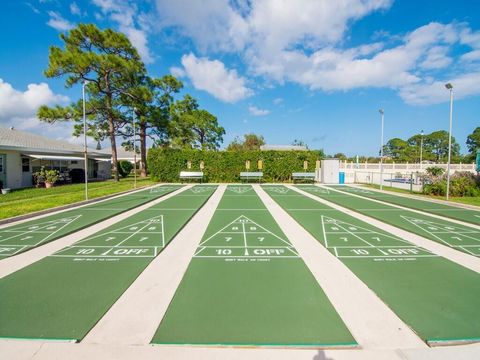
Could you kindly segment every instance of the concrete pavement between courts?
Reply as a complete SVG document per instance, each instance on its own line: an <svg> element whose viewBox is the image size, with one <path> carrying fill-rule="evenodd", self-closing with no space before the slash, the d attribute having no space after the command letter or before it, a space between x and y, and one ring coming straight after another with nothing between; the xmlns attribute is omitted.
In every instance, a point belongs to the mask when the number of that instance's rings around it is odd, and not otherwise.
<svg viewBox="0 0 480 360"><path fill-rule="evenodd" d="M456 208L420 200L410 201L376 192L361 193L357 188L339 187L263 185L200 185L183 187L166 185L117 198L0 228L0 247L9 248L0 263L0 352L7 359L82 359L86 358L119 359L143 358L256 359L472 359L480 356L480 344L467 344L480 341L480 316L477 310L480 296L479 230L475 211ZM10 266L17 258L21 260L17 268ZM2 262L14 270L2 271ZM30 253L35 255L31 261L23 260Z"/></svg>

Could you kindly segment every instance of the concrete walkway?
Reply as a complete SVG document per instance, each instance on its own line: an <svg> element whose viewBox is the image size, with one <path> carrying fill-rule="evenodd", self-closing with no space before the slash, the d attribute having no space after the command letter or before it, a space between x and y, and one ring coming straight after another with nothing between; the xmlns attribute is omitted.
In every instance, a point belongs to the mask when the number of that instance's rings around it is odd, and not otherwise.
<svg viewBox="0 0 480 360"><path fill-rule="evenodd" d="M267 194L259 185L253 185L257 193L308 267L361 347L367 349L426 348L426 344L360 280L341 262L324 247L273 200Z"/></svg>
<svg viewBox="0 0 480 360"><path fill-rule="evenodd" d="M4 277L27 266L64 248L73 244L78 241L94 234L141 211L157 204L182 192L194 185L190 185L181 188L150 202L90 226L66 236L29 250L20 254L0 260L0 278ZM58 213L70 210L72 209L69 209L58 212ZM40 216L39 218L47 216L52 214ZM30 218L28 221L34 219Z"/></svg>
<svg viewBox="0 0 480 360"><path fill-rule="evenodd" d="M130 345L148 345L151 340L167 309L204 233L225 190L225 186L221 185L200 210L168 245L148 266L136 280L124 293L83 340L82 343Z"/></svg>

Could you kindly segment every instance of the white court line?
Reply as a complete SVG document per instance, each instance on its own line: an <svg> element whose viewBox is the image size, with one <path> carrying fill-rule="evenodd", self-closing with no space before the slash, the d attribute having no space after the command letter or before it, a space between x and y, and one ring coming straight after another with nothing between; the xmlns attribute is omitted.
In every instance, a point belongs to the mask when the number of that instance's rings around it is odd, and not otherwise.
<svg viewBox="0 0 480 360"><path fill-rule="evenodd" d="M51 255L48 257L57 257L78 258L127 258L152 258L155 256L151 255L136 255L132 256L128 255L65 255L57 254L55 255Z"/></svg>
<svg viewBox="0 0 480 360"><path fill-rule="evenodd" d="M434 257L440 257L437 255L431 255L425 254L427 255L357 255L341 255L337 257L339 258L413 258Z"/></svg>
<svg viewBox="0 0 480 360"><path fill-rule="evenodd" d="M436 232L433 232L424 228L414 221L411 221L409 217L403 216L401 216L403 219L416 226L422 230L430 234L436 238L449 246L453 246L450 243L440 237L436 235ZM441 228L445 226L435 224L435 223L430 221L422 220L422 224L427 225L440 227ZM454 235L458 235L460 233L457 231L448 231L448 229L446 229L447 231L441 233L445 233ZM480 240L464 234L465 233L461 233L460 235L474 240L480 242ZM417 219L420 220L422 219Z"/></svg>
<svg viewBox="0 0 480 360"><path fill-rule="evenodd" d="M44 222L37 224L27 225L23 227L29 228L41 225L40 227L31 230L25 231L15 235L8 237L4 239L0 240L0 243L14 238L19 237L36 232L43 233L48 233L49 235L45 237L40 240L36 244L26 245L27 246L36 246L40 244L56 233L82 216L81 214L76 216L63 218L55 220L51 220L46 222ZM53 232L46 232L41 230L57 224L62 223L64 219L70 219L70 221L63 223L65 224ZM5 230L11 232L17 232L22 230ZM17 245L22 245L21 243Z"/></svg>
<svg viewBox="0 0 480 360"><path fill-rule="evenodd" d="M259 255L261 256L253 255L255 256L249 255L230 255L232 256L226 255L217 255L219 256L213 255L198 255L200 256L195 256L195 258L227 258L231 259L236 258L248 258L269 259L276 259L280 258L285 259L285 258L294 259L299 259L299 257L297 256L286 256L282 255L276 256L265 256Z"/></svg>

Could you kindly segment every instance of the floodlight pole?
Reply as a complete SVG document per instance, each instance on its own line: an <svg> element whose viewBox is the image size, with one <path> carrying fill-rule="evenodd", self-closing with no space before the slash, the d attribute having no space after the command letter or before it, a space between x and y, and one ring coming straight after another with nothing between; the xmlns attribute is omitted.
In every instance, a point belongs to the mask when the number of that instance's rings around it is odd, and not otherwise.
<svg viewBox="0 0 480 360"><path fill-rule="evenodd" d="M83 109L83 122L84 144L84 167L85 189L85 200L88 200L88 163L87 142L87 136L86 131L87 133L86 118L86 114L85 93L85 87L88 82L84 80L82 83L82 87Z"/></svg>
<svg viewBox="0 0 480 360"><path fill-rule="evenodd" d="M446 89L450 91L450 110L449 129L449 133L448 152L447 173L447 181L446 196L446 200L449 201L450 176L451 151L452 126L453 110L453 87L451 83L446 83L448 84L445 84Z"/></svg>
<svg viewBox="0 0 480 360"><path fill-rule="evenodd" d="M423 163L423 140L424 132L425 131L421 130L421 137L420 154L420 170L424 169L423 168L422 161Z"/></svg>
<svg viewBox="0 0 480 360"><path fill-rule="evenodd" d="M384 137L384 111L383 109L379 109L379 113L381 114L381 140L380 159L380 190L383 190L383 157Z"/></svg>
<svg viewBox="0 0 480 360"><path fill-rule="evenodd" d="M134 160L134 188L136 188L137 183L136 164L136 130L135 113L136 109L134 106L132 113L133 113L132 117L133 121L133 142Z"/></svg>

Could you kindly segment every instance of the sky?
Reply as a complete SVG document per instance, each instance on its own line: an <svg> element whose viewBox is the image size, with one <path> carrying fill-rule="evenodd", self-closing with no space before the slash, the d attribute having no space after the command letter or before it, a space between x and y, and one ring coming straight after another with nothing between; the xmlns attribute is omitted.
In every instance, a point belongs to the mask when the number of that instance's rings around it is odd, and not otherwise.
<svg viewBox="0 0 480 360"><path fill-rule="evenodd" d="M175 75L184 82L181 95L190 94L198 100L201 107L213 113L225 129L224 148L236 137L251 132L263 135L267 144L286 145L300 139L313 149L324 149L329 155L340 152L350 155L377 155L380 147L380 107L385 111L385 139L397 137L406 139L422 130L426 133L449 128L449 92L443 85L449 81L454 87L453 135L461 145L462 153L467 153L466 138L480 123L480 3L476 0L425 0L419 1L379 0L76 0L27 0L0 2L0 124L79 144L82 139L72 137L72 123L43 124L35 116L39 105L66 105L81 98L81 86L65 89L65 78L52 79L44 77L50 45L63 46L59 36L81 23L93 23L102 29L110 28L123 32L137 49L152 76Z"/></svg>

